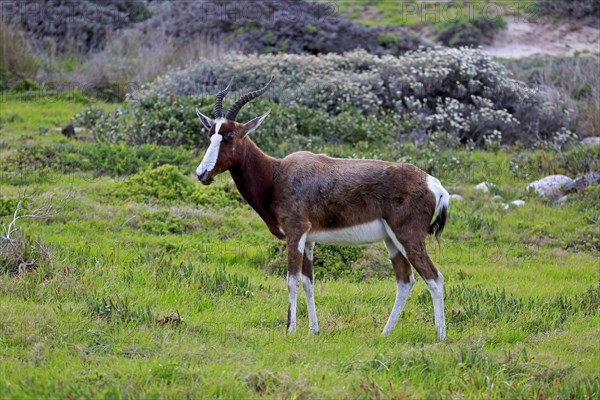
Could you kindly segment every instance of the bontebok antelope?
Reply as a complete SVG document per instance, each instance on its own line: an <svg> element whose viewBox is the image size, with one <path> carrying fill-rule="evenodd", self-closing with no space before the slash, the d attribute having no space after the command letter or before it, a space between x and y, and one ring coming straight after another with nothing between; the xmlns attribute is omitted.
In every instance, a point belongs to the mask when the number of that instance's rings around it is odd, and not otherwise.
<svg viewBox="0 0 600 400"><path fill-rule="evenodd" d="M444 229L450 197L438 180L413 165L373 160L340 159L303 151L291 154L282 159L273 158L262 152L248 136L268 117L268 112L244 124L235 121L238 112L247 103L263 94L272 82L272 77L265 87L241 97L223 116L223 99L231 87L231 83L216 95L214 120L196 110L202 124L209 130L210 144L196 172L201 183L208 186L220 172L229 171L241 195L265 222L273 235L282 240L286 240L288 261L287 284L289 292L287 331L292 332L296 327L296 309L299 286L301 281L306 295L310 332L319 333L313 290L313 251L315 243L356 245L384 241L394 269L397 282L396 296L392 311L383 330L384 335L389 334L395 326L414 282L411 264L428 285L433 302L436 333L440 341L445 339L443 276L435 267L426 251L425 242L427 234L440 235Z"/></svg>

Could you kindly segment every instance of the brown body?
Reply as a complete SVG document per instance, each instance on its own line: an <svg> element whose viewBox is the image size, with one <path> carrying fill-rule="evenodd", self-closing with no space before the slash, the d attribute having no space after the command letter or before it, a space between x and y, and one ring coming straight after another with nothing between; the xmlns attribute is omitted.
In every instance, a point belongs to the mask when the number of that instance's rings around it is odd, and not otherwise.
<svg viewBox="0 0 600 400"><path fill-rule="evenodd" d="M425 237L435 210L436 200L428 188L426 180L427 174L413 165L374 160L339 159L303 151L294 153L281 160L266 156L249 138L245 138L245 163L229 168L236 186L244 198L264 220L273 234L281 239L286 238L282 231L301 235L309 228L316 231L337 229L367 223L379 218L407 227L415 227L415 231L406 231L407 235Z"/></svg>

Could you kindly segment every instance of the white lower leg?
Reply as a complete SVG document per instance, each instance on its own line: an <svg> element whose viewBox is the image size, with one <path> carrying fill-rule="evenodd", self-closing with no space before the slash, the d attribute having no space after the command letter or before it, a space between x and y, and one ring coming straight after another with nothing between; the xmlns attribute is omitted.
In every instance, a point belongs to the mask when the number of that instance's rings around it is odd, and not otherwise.
<svg viewBox="0 0 600 400"><path fill-rule="evenodd" d="M411 274L408 282L397 282L397 291L395 300L393 308L388 320L383 330L382 335L387 335L393 330L397 323L407 299L410 292L414 284L415 280L413 275Z"/></svg>
<svg viewBox="0 0 600 400"><path fill-rule="evenodd" d="M300 281L299 277L288 273L287 282L289 295L288 312L288 319L287 332L290 333L295 331L296 327L296 312L298 292Z"/></svg>
<svg viewBox="0 0 600 400"><path fill-rule="evenodd" d="M438 278L433 280L426 281L432 298L434 309L434 318L437 336L439 340L445 340L446 336L445 320L444 307L444 280L442 274L438 272Z"/></svg>
<svg viewBox="0 0 600 400"><path fill-rule="evenodd" d="M302 275L301 280L302 278L303 287L305 292L308 312L309 322L309 329L311 333L319 333L318 322L316 312L316 308L314 298L314 287L313 283L309 277Z"/></svg>

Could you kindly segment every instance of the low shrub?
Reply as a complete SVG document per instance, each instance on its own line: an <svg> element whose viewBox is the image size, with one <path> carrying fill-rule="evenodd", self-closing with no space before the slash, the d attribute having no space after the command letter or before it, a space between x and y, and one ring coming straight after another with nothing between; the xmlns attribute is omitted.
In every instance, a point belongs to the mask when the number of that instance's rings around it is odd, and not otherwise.
<svg viewBox="0 0 600 400"><path fill-rule="evenodd" d="M352 246L339 246L316 244L314 252L314 274L316 280L345 279L355 282L389 276L393 274L393 268L385 250L379 247L371 246L366 247ZM282 242L276 242L271 245L268 252L269 256L267 261L259 266L269 273L280 276L287 276L287 245Z"/></svg>
<svg viewBox="0 0 600 400"><path fill-rule="evenodd" d="M98 144L94 146L85 146L82 156L85 157L82 161L88 160L92 169L97 174L106 174L111 176L130 175L144 170L148 168L153 168L168 164L182 168L189 169L193 159L192 154L184 149L146 144L135 147L127 146L123 144L108 144Z"/></svg>
<svg viewBox="0 0 600 400"><path fill-rule="evenodd" d="M135 175L117 189L115 196L122 198L127 198L137 202L144 203L152 201L162 204L167 204L189 200L193 201L197 199L198 192L196 190L196 186L191 180L181 173L177 167L170 165L165 165L154 169L150 169Z"/></svg>
<svg viewBox="0 0 600 400"><path fill-rule="evenodd" d="M573 115L573 123L574 131L581 135L596 135L600 130L600 76L597 72L600 68L600 57L596 54L578 54L574 56L546 56L504 60L503 64L513 73L516 79L526 82L532 87L541 87L553 92L564 103L577 112Z"/></svg>
<svg viewBox="0 0 600 400"><path fill-rule="evenodd" d="M357 111L350 109L334 115L318 110L299 105L284 106L268 101L257 100L246 106L237 120L246 121L271 109L270 117L253 138L262 149L275 156L282 157L290 152L309 148L317 151L324 146L334 144L354 144L362 141L386 143L396 139L402 121L390 113L382 116L364 115ZM130 104L111 114L95 115L94 111L85 111L75 117L74 121L90 118L91 131L96 140L105 144L113 143L111 149L122 148L127 152L132 152L132 146L148 146L148 143L173 146L183 145L188 148L205 148L208 144L208 136L206 130L201 125L194 110L198 108L206 114L211 114L214 106L214 99L210 97L185 97L163 98L153 96L144 99L140 104ZM225 106L231 104L226 100Z"/></svg>
<svg viewBox="0 0 600 400"><path fill-rule="evenodd" d="M529 7L532 13L537 16L549 16L562 19L571 19L577 22L582 22L590 26L598 28L600 23L600 3L595 0L535 0Z"/></svg>
<svg viewBox="0 0 600 400"><path fill-rule="evenodd" d="M77 81L86 82L85 89L87 94L106 101L125 100L126 94L138 87L142 83L150 81L171 68L176 66L187 65L191 62L200 59L218 59L232 50L222 43L212 43L209 38L201 36L195 39L185 40L169 36L162 30L143 32L133 26L113 34L102 51L92 54L74 75Z"/></svg>
<svg viewBox="0 0 600 400"><path fill-rule="evenodd" d="M498 31L505 29L507 25L505 20L500 15L495 18L490 18L483 16L467 17L449 20L445 20L437 24L434 29L436 40L446 46L453 47L477 47L481 45L490 44Z"/></svg>
<svg viewBox="0 0 600 400"><path fill-rule="evenodd" d="M177 146L181 145L190 148L196 147L207 142L207 134L202 130L194 109L202 105L196 98L166 98L154 96L141 99L139 102L131 102L111 113L104 114L96 110L84 112L76 115L73 122L84 121L88 127L92 126L92 132L98 141L112 143L123 142L136 145L149 144ZM209 104L207 99L204 104Z"/></svg>
<svg viewBox="0 0 600 400"><path fill-rule="evenodd" d="M315 2L300 0L281 0L279 1L254 1L249 4L237 2L216 2L194 1L166 4L162 10L149 20L143 23L140 29L145 32L164 31L168 36L177 38L181 43L190 42L202 36L210 38L214 43L221 43L242 53L283 53L306 54L341 53L359 48L374 54L398 54L427 45L421 39L407 32L392 31L381 28L371 28L351 21L338 15L332 3ZM383 33L386 40L381 40Z"/></svg>
<svg viewBox="0 0 600 400"><path fill-rule="evenodd" d="M164 165L157 168L149 169L135 175L119 185L114 194L117 199L127 199L131 201L142 203L154 203L163 205L189 203L217 208L236 207L242 205L242 200L237 190L221 183L215 183L207 187L202 187L183 174L180 169L172 165Z"/></svg>
<svg viewBox="0 0 600 400"><path fill-rule="evenodd" d="M175 39L172 51L176 52L186 45L205 37L210 43L223 43L228 47L244 53L261 52L278 52L315 54L333 52L342 52L360 48L376 54L398 54L427 44L411 33L369 27L355 23L338 15L333 5L328 3L290 0L272 1L253 1L249 6L243 3L196 0L180 2L133 0L86 0L75 2L68 0L39 0L31 2L7 2L2 11L8 20L19 25L34 37L38 43L60 54L73 51L84 54L104 49L111 33L127 28L133 28L144 36L153 37L156 32L163 32L167 37ZM382 34L387 40L381 40Z"/></svg>
<svg viewBox="0 0 600 400"><path fill-rule="evenodd" d="M146 232L159 235L175 234L179 234L191 231L193 230L193 226L187 223L183 217L174 215L170 212L166 210L144 213L141 217L142 221L141 228Z"/></svg>
<svg viewBox="0 0 600 400"><path fill-rule="evenodd" d="M0 229L0 275L9 274L13 275L25 273L44 268L40 276L44 277L54 267L49 247L40 240L33 238L29 232L21 228L21 223L27 219L45 220L51 217L64 207L70 196L68 195L58 203L54 202L52 197L36 198L24 192L18 199L0 199Z"/></svg>
<svg viewBox="0 0 600 400"><path fill-rule="evenodd" d="M26 34L17 27L11 24L7 24L4 18L0 18L0 89L3 89L19 81L29 79L34 79L42 61L35 55L30 45Z"/></svg>
<svg viewBox="0 0 600 400"><path fill-rule="evenodd" d="M4 198L0 198L0 217L11 216L12 216L16 208L18 203L18 199L14 198L6 198L2 197Z"/></svg>
<svg viewBox="0 0 600 400"><path fill-rule="evenodd" d="M0 274L19 274L29 272L37 269L41 267L50 265L52 261L48 248L27 234L21 234L9 240L0 235Z"/></svg>
<svg viewBox="0 0 600 400"><path fill-rule="evenodd" d="M39 46L49 48L49 53L63 53L75 50L83 54L103 48L110 33L147 18L150 14L143 0L84 0L74 2L70 0L38 0L23 2L5 2L2 9L4 18L19 26L27 32L37 41Z"/></svg>
<svg viewBox="0 0 600 400"><path fill-rule="evenodd" d="M388 56L380 57L359 51L343 55L331 54L320 56L292 55L238 56L218 61L204 61L183 70L168 74L141 90L130 105L115 112L107 120L111 122L104 127L99 122L96 135L111 140L121 140L131 143L187 144L196 143L203 137L193 114L193 106L199 106L210 113L214 93L223 88L230 76L236 77L236 88L247 91L274 74L276 78L274 86L263 98L286 108L273 107L272 123L280 132L297 130L296 140L305 141L311 137L322 135L337 139L346 137L346 142L380 139L381 135L368 132L388 128L385 137L407 135L413 140L422 141L432 134L443 132L465 144L473 144L480 147L519 143L532 146L541 141L549 141L556 147L561 147L574 137L568 130L572 120L569 108L543 87L533 88L511 78L507 69L479 51L470 49L437 49L429 51L418 51L399 57ZM275 124L276 114L281 111L281 123ZM340 133L339 125L351 134ZM181 100L179 96L197 96ZM234 99L238 93L232 93L229 98Z"/></svg>

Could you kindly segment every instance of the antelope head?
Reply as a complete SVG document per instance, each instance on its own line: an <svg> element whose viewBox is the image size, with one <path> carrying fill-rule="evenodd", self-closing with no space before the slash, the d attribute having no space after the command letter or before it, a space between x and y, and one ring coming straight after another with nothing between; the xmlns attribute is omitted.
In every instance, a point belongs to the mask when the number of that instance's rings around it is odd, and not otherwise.
<svg viewBox="0 0 600 400"><path fill-rule="evenodd" d="M202 161L196 171L197 177L202 184L209 185L216 175L240 164L243 156L243 142L246 136L259 127L269 114L270 111L244 124L235 121L238 113L243 106L264 93L272 82L273 76L263 88L249 93L242 97L234 103L224 116L223 113L223 99L228 93L232 83L233 77L227 86L215 96L215 104L214 119L209 118L196 109L197 114L202 124L208 131L210 143Z"/></svg>

